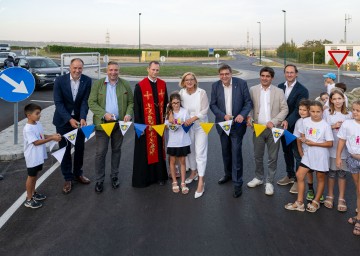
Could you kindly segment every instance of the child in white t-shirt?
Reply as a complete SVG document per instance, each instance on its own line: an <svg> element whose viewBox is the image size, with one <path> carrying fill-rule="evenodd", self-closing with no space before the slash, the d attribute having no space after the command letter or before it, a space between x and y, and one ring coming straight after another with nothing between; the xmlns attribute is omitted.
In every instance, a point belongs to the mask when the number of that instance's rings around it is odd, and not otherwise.
<svg viewBox="0 0 360 256"><path fill-rule="evenodd" d="M57 142L61 140L61 134L44 135L43 127L39 121L41 111L41 107L32 103L25 106L24 111L26 116L28 120L23 130L24 146L24 153L27 169L28 175L26 183L26 187L27 195L26 200L24 206L31 208L38 208L43 205L37 201L45 200L47 196L37 193L35 190L36 181L38 172L42 170L44 159L47 159L46 145L44 144L53 140Z"/></svg>
<svg viewBox="0 0 360 256"><path fill-rule="evenodd" d="M337 210L341 212L347 211L347 207L345 199L346 175L346 167L344 163L339 170L336 165L336 151L339 140L337 136L339 129L344 121L352 118L351 112L348 112L346 107L345 100L345 96L343 92L339 88L334 88L330 94L329 103L329 109L324 110L324 119L331 127L333 133L334 139L333 146L329 149L330 155L330 167L328 175L328 194L324 202L324 206L330 209L333 208L334 196L334 190L336 175L338 178L339 196L338 201ZM348 154L345 149L341 155L341 159L345 160Z"/></svg>
<svg viewBox="0 0 360 256"><path fill-rule="evenodd" d="M356 186L357 200L357 215L353 217L348 220L349 223L354 225L353 234L359 236L360 236L360 100L355 100L352 105L352 115L355 120L347 120L343 122L341 126L337 135L339 139L336 154L336 166L340 169L343 165L342 152L345 145L349 154L346 160L347 169L352 175L354 182Z"/></svg>
<svg viewBox="0 0 360 256"><path fill-rule="evenodd" d="M326 174L329 169L329 152L328 148L332 146L333 142L333 135L331 131L331 127L322 119L323 111L323 105L318 101L312 101L310 105L310 117L304 119L303 124L299 131L300 133L302 143L304 143L304 151L300 153L302 159L296 174L298 185L298 195L297 199L294 203L290 203L284 206L289 210L305 211L303 200L305 189L305 175L310 171L316 171L317 183L317 193L313 201L307 204L306 210L310 212L316 212L320 207L320 198L324 190Z"/></svg>
<svg viewBox="0 0 360 256"><path fill-rule="evenodd" d="M181 126L185 121L190 118L188 111L180 106L181 100L180 94L177 92L175 92L170 95L170 101L167 110L167 117L165 123L169 129L167 149L167 153L169 156L170 167L170 171L172 179L172 189L174 193L179 193L179 187L177 182L176 177L175 163L177 158L180 164L181 180L181 188L182 194L188 194L189 189L186 185L185 181L186 169L186 162L185 160L187 155L190 154L190 150L191 140L189 134L185 132Z"/></svg>

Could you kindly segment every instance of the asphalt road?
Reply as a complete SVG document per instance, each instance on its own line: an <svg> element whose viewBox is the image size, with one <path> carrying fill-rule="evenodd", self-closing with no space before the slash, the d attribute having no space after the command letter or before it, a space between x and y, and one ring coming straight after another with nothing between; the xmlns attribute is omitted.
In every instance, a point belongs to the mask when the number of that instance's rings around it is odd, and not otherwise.
<svg viewBox="0 0 360 256"><path fill-rule="evenodd" d="M197 184L190 184L190 193L186 195L172 193L170 181L164 186L153 185L143 189L131 188L131 179L133 159L134 132L131 128L124 137L120 171L121 184L119 189L113 191L107 174L104 192L99 195L94 192L94 183L87 185L76 184L72 192L65 196L61 194L63 180L59 168L40 186L39 191L45 193L48 197L41 209L32 210L22 206L0 230L0 255L357 255L360 250L360 239L352 234L352 226L347 223L347 219L353 215L356 204L355 190L351 177L347 177L348 184L346 196L349 209L347 213L340 213L323 207L315 214L285 211L284 207L286 203L294 201L296 197L288 192L289 186L281 187L275 184L275 195L269 197L264 194L264 186L251 189L244 186L243 196L235 200L232 196L233 188L231 184L218 185L217 181L223 174L219 136L213 128L209 135L208 163L205 177L206 189L204 196L196 200L193 197ZM0 162L0 169L5 175L5 179L0 182L0 216L23 193L26 173L24 160L9 162ZM299 81L308 87L311 97L315 98L323 89L322 71L300 70ZM243 142L244 170L244 179L245 183L252 179L254 175L251 130L248 130ZM93 138L86 145L84 171L89 178L94 179L94 163L95 145ZM241 56L237 61L229 62L232 67L259 72L259 67L249 65L253 60ZM11 123L11 104L0 101L1 110L7 113L0 116L0 125L4 122ZM52 90L36 91L29 100L52 99ZM276 180L285 175L285 167L282 154L280 152ZM359 80L348 78L343 79L350 89L359 86ZM275 85L283 81L282 69L276 69ZM49 158L44 167L45 171L55 163L55 158ZM211 82L199 84L210 95ZM177 83L168 83L169 92L179 89ZM249 87L258 84L258 78L248 79ZM210 121L214 122L214 116L209 112ZM109 175L109 165L105 168Z"/></svg>

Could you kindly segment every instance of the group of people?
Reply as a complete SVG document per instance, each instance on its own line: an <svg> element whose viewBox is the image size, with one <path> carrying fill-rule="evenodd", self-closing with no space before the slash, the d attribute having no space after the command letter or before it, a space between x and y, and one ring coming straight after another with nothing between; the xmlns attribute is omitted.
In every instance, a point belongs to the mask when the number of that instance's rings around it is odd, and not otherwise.
<svg viewBox="0 0 360 256"><path fill-rule="evenodd" d="M166 163L166 152L169 156L170 176L172 180L172 191L176 193L189 194L188 184L198 181L194 197L199 199L205 191L205 176L208 146L208 136L199 123L208 121L208 113L209 107L215 116L215 123L233 120L228 135L220 126L216 127L220 139L224 172L218 183L223 184L231 180L234 186L233 197L237 198L242 195L243 177L243 164L242 141L247 128L257 124L265 125L266 129L257 137L254 131L253 137L255 168L254 177L246 186L253 188L265 183L265 195L274 195L274 181L280 144L275 142L273 138L272 128L286 129L299 138L288 145L283 135L281 142L285 160L287 174L276 183L280 185L293 184L289 192L298 194L297 200L284 206L289 210L304 211L305 176L308 175L308 183L309 189L307 197L311 201L306 208L309 212L317 212L324 189L326 174L329 178L329 191L324 204L328 208L333 208L335 176L339 178L339 188L338 211L347 211L345 199L345 171L351 172L357 187L357 205L360 210L360 128L360 102L353 103L352 114L346 109L344 93L339 89L333 89L329 96L329 108L324 111L321 102L308 100L310 92L297 79L298 71L296 66L291 64L284 68L285 82L276 86L272 84L275 73L271 67L263 67L260 71L260 83L249 89L246 81L232 76L232 68L224 63L218 70L219 80L212 84L210 102L204 89L199 88L197 79L194 73L188 72L183 75L180 82L180 90L172 93L169 98L165 81L159 78L160 64L155 61L150 62L147 68L148 76L135 85L134 94L131 88L129 82L119 77L119 63L110 61L107 66L107 74L105 78L96 81L92 84L91 79L82 73L84 64L80 58L71 60L70 73L56 79L54 87L54 100L56 109L53 120L57 133L52 135L44 135L39 121L41 108L34 104L27 105L24 111L29 121L24 130L25 157L28 169L27 196L25 206L33 208L41 207L39 200L43 200L47 197L35 191L36 176L46 158L45 143L51 140L58 141L60 148L66 147L61 169L64 179L63 193L68 195L72 190L73 180L86 185L91 181L83 174L84 135L78 131L75 146L75 153L72 165L71 144L60 138L65 134L76 128L87 126L86 117L89 109L94 113L93 122L96 128L95 191L100 194L104 188L106 157L109 142L111 146L111 184L114 189L119 187L119 169L123 136L118 121L132 122L148 125L142 136L135 136L132 186L140 188L156 183L163 186L168 178ZM167 127L167 136L161 136L151 126L165 123ZM354 234L360 235L360 214L348 221L355 225ZM108 136L100 124L115 122L113 132ZM265 175L263 163L266 146L268 153L268 173ZM312 172L316 172L317 184L316 194L313 186ZM176 176L176 165L180 165L180 188ZM190 175L186 178L186 169L191 169ZM181 126L189 127L188 133ZM167 138L165 151L165 137Z"/></svg>

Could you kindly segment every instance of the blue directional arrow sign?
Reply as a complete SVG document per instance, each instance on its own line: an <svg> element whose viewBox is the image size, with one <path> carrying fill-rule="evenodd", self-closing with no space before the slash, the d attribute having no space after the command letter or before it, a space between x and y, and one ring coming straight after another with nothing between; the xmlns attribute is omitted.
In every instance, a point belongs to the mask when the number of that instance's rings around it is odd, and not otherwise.
<svg viewBox="0 0 360 256"><path fill-rule="evenodd" d="M18 67L13 67L6 69L0 73L0 97L9 102L17 102L22 101L28 98L33 93L35 86L35 81L33 76L28 70Z"/></svg>

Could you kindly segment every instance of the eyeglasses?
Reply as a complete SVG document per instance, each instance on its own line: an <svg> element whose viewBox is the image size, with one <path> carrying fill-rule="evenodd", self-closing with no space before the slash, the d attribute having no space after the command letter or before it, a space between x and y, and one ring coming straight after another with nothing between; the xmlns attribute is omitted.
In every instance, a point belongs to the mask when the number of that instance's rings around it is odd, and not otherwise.
<svg viewBox="0 0 360 256"><path fill-rule="evenodd" d="M175 105L179 105L181 103L179 102L173 102L170 104Z"/></svg>
<svg viewBox="0 0 360 256"><path fill-rule="evenodd" d="M231 73L219 73L220 76L230 76Z"/></svg>
<svg viewBox="0 0 360 256"><path fill-rule="evenodd" d="M191 78L193 79L186 79L183 81L187 82L191 82L195 80L196 79Z"/></svg>

